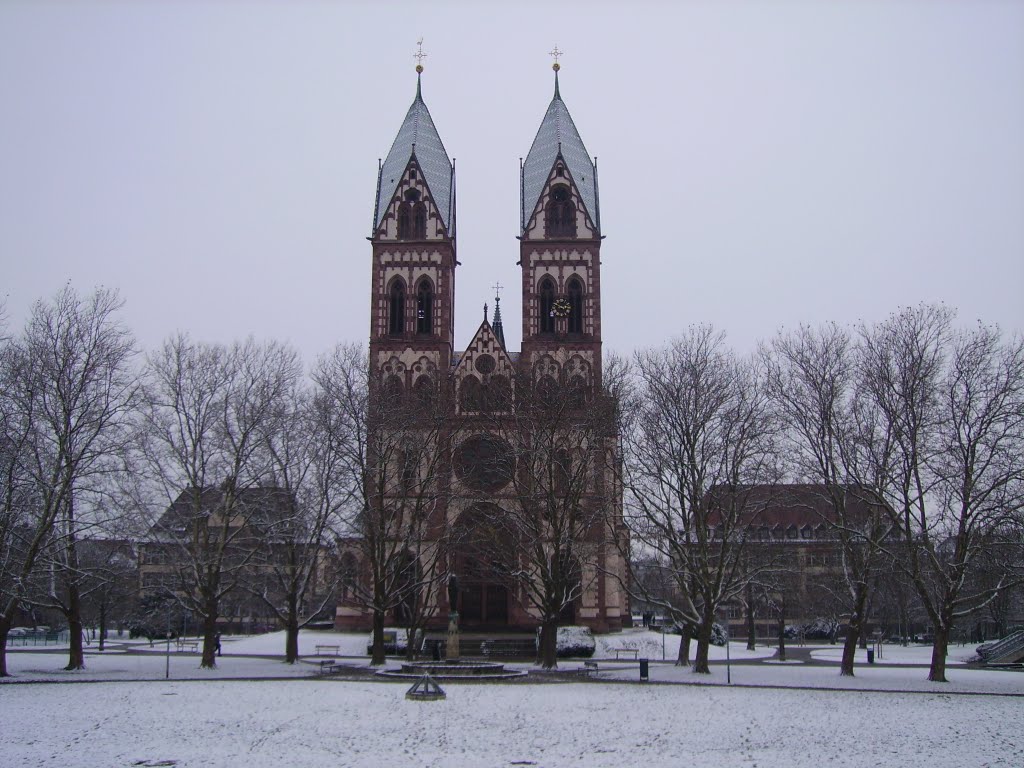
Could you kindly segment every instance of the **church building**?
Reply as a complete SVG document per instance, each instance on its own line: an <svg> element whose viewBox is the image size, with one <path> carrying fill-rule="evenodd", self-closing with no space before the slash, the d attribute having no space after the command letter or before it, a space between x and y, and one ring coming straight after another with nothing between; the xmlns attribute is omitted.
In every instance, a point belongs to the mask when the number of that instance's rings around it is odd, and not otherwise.
<svg viewBox="0 0 1024 768"><path fill-rule="evenodd" d="M415 97L379 171L373 218L369 358L372 398L393 402L439 393L446 430L439 440L445 492L435 497L431 537L448 542L440 567L444 573L428 596L434 608L429 628L446 627L449 610L458 610L461 626L468 631L531 630L539 625L539 612L516 584L483 561L497 558L506 563L505 572L530 570L515 534L506 537L501 556L476 550L468 534L480 519L511 515L519 452L504 433L500 404L516 397L521 381L547 392L574 393L579 411L588 411L602 394L600 207L597 169L560 94L556 62L554 92L526 158L521 163L520 194L521 203L518 264L521 270L522 348L518 351L507 348L498 296L492 323L486 316L467 345L456 347L454 315L457 261L455 169L422 96L419 66ZM599 460L587 470L588 490L572 503L601 509L602 523L591 526L582 558L574 560L575 588L560 616L560 623L586 625L599 632L619 630L628 619L628 602L620 580L625 578L624 548L611 540L626 533L622 521L622 495L613 469L601 469ZM370 629L369 612L341 596L335 623L338 629ZM617 458L618 434L604 431L584 449L602 457ZM389 613L387 624L402 624L401 609ZM458 591L443 588L452 575L457 577ZM494 469L505 460L510 468L505 474Z"/></svg>

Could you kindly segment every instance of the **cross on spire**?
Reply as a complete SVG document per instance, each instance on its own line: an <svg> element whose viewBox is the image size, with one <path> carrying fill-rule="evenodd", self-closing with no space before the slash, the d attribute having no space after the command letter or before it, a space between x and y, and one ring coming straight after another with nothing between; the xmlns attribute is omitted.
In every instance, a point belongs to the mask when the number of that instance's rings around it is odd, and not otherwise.
<svg viewBox="0 0 1024 768"><path fill-rule="evenodd" d="M494 286L491 287L495 289L496 295L496 301L500 301L500 291L503 287L500 282L496 282Z"/></svg>
<svg viewBox="0 0 1024 768"><path fill-rule="evenodd" d="M421 36L417 42L418 50L413 56L417 61L416 71L419 73L423 72L422 60L429 55L423 52L423 39Z"/></svg>
<svg viewBox="0 0 1024 768"><path fill-rule="evenodd" d="M554 60L552 67L556 72L560 69L560 65L558 61L560 56L565 54L559 50L557 44L556 44L552 51L549 52L549 56L550 54Z"/></svg>

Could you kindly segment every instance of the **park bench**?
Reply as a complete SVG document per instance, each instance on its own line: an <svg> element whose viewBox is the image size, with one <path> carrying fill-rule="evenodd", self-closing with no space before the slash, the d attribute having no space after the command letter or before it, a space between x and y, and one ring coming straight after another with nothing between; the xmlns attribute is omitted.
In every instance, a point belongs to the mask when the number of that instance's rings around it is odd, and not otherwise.
<svg viewBox="0 0 1024 768"><path fill-rule="evenodd" d="M617 660L625 656L626 656L635 660L638 659L638 649L634 648L630 648L618 648L614 649L615 656Z"/></svg>
<svg viewBox="0 0 1024 768"><path fill-rule="evenodd" d="M339 655L340 651L340 645L333 645L328 644L324 645L315 645L316 656L323 655L328 652L334 655Z"/></svg>
<svg viewBox="0 0 1024 768"><path fill-rule="evenodd" d="M332 673L337 669L336 659L323 659L318 662L319 668L319 674L324 675Z"/></svg>
<svg viewBox="0 0 1024 768"><path fill-rule="evenodd" d="M579 670L579 674L583 676L590 677L591 675L595 675L599 673L599 666L597 661L584 661L582 666Z"/></svg>
<svg viewBox="0 0 1024 768"><path fill-rule="evenodd" d="M179 638L176 642L178 652L187 650L193 652L197 652L199 647L199 642L197 641L183 640Z"/></svg>

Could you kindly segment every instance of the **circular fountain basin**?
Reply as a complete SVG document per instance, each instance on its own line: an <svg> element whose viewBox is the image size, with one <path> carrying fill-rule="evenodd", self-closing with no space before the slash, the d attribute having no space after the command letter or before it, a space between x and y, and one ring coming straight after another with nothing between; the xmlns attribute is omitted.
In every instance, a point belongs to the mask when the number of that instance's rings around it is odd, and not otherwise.
<svg viewBox="0 0 1024 768"><path fill-rule="evenodd" d="M428 673L434 680L503 680L525 676L528 672L516 670L506 670L501 663L461 660L449 660L447 661L424 661L403 663L400 668L382 670L376 673L381 676L397 678L418 678Z"/></svg>

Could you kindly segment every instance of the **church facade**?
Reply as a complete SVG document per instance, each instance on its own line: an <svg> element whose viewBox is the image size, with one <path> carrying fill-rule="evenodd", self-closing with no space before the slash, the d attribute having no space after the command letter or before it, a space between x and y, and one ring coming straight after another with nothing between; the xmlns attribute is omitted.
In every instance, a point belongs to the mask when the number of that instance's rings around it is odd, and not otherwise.
<svg viewBox="0 0 1024 768"><path fill-rule="evenodd" d="M445 627L449 612L457 609L463 629L489 631L533 629L542 616L535 597L509 574L529 571L541 579L545 563L521 549L528 545L513 524L505 527L499 551L481 551L470 534L481 520L519 519L524 452L518 442L522 426L512 427L511 403L528 390L544 392L548 399L564 394L577 415L565 424L581 424L602 394L600 217L597 170L560 95L556 63L554 94L521 169L519 256L523 340L521 351L507 349L498 297L492 323L486 317L464 349L455 347L454 318L457 260L455 170L424 101L418 77L416 94L379 173L373 217L369 357L372 400L398 403L404 398L439 398L445 426L435 438L440 461L431 504L427 550L438 560L427 600L431 602L429 627ZM617 631L628 618L623 551L622 496L615 475L618 439L612 428L581 433L573 448L588 455L578 494L548 501L592 513L572 551L573 585L559 621L589 626L596 631ZM371 625L367 608L341 598L335 624L340 629L368 629ZM568 534L546 531L550 552L560 551L556 538ZM388 623L401 624L402 610L389 612ZM569 488L568 471L562 468L558 488ZM443 589L454 575L459 589ZM502 569L488 566L500 559Z"/></svg>

